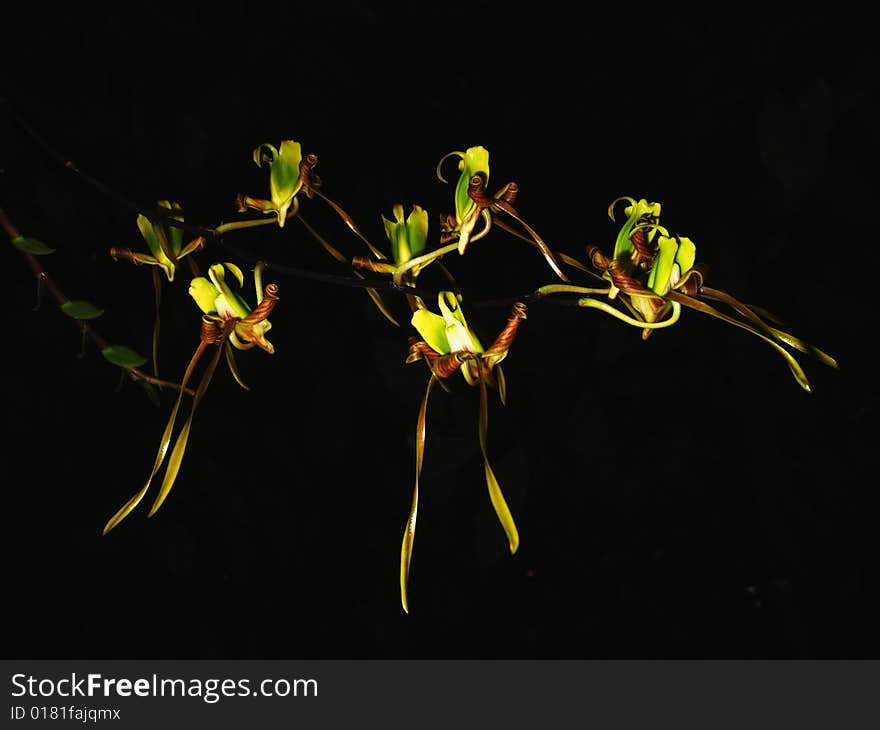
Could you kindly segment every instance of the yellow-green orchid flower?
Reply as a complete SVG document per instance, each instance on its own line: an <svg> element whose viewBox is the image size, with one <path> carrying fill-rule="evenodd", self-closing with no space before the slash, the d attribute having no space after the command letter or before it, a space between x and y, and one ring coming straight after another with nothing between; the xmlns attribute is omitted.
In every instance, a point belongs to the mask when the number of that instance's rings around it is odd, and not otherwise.
<svg viewBox="0 0 880 730"><path fill-rule="evenodd" d="M394 221L388 219L382 214L383 227L391 248L391 261L381 252L376 252L376 259L358 255L352 259L352 264L355 269L364 269L376 273L391 274L397 284L414 285L418 273L427 265L455 249L455 245L449 246L427 253L425 251L428 232L428 214L420 205L414 205L409 215L405 217L403 204L395 203L392 209Z"/></svg>
<svg viewBox="0 0 880 730"><path fill-rule="evenodd" d="M261 285L261 265L256 268L254 274L257 305L257 310L252 310L242 298L230 288L225 279L225 271L229 271L238 282L239 286L243 286L243 272L234 264L227 262L212 265L209 269L209 278L197 277L192 280L189 292L203 313L220 317L224 321L233 321L234 325L229 334L229 339L233 346L240 350L251 349L255 344L270 354L274 353L274 346L264 337L272 326L267 317L269 312L258 311L263 302L265 293Z"/></svg>
<svg viewBox="0 0 880 730"><path fill-rule="evenodd" d="M614 201L609 208L609 216L614 220L614 206L622 200L630 204L624 209L627 217L616 238L613 256L609 258L596 246L587 247L589 261L611 285L607 289L587 288L572 286L549 285L537 290L542 294L565 293L606 294L609 300L617 299L629 310L628 314L593 296L585 296L577 301L580 306L601 310L628 324L641 328L643 338L647 339L653 330L668 327L678 321L682 306L702 312L750 332L768 343L785 361L799 385L809 393L810 386L803 369L784 345L813 356L825 365L837 368L836 360L820 350L769 323L779 323L778 319L764 310L742 302L723 291L704 286L705 268L696 263L696 246L690 238L670 234L666 227L659 225L660 204L624 197ZM719 301L731 307L742 319L725 314L706 303L704 299Z"/></svg>
<svg viewBox="0 0 880 730"><path fill-rule="evenodd" d="M488 458L487 447L488 415L487 384L497 387L503 404L506 399L506 389L500 363L505 358L514 339L519 324L526 316L525 304L515 304L505 327L488 349L484 349L476 335L466 322L458 296L446 290L438 295L439 315L420 307L413 315L411 323L423 339L410 338L410 352L406 363L424 359L431 373L418 416L416 432L416 471L413 498L401 545L400 578L401 603L405 612L409 611L407 591L418 509L419 481L424 453L427 405L432 386L461 371L468 385L480 387L480 406L478 434L490 500L507 537L511 554L517 550L519 543L518 531Z"/></svg>
<svg viewBox="0 0 880 730"><path fill-rule="evenodd" d="M123 259L139 265L144 264L156 266L163 270L169 282L173 281L178 262L185 257L202 249L206 243L203 237L197 237L184 246L184 232L182 228L169 224L165 220L154 223L142 213L137 216L137 226L150 251L149 255L114 247L110 252L113 259ZM164 218L183 222L184 218L181 207L178 203L161 200L158 203L158 211Z"/></svg>
<svg viewBox="0 0 880 730"><path fill-rule="evenodd" d="M407 263L411 258L420 256L424 252L428 233L428 216L426 211L418 205L414 205L408 217L404 218L404 207L400 204L395 204L392 209L395 220L391 221L382 216L385 233L391 245L392 259L396 265Z"/></svg>
<svg viewBox="0 0 880 730"><path fill-rule="evenodd" d="M391 248L391 261L383 255L380 260L364 256L357 256L352 259L352 265L355 270L364 269L376 273L392 275L396 284L408 286L414 286L419 271L430 262L437 259L442 253L424 254L428 232L428 216L426 211L418 205L414 205L409 215L405 217L403 205L398 203L392 207L394 222L382 216L383 226ZM407 298L413 311L424 306L419 298L408 294ZM393 322L397 324L387 311L377 292L373 299L384 314Z"/></svg>
<svg viewBox="0 0 880 730"><path fill-rule="evenodd" d="M152 269L154 290L155 312L152 349L154 374L158 376L158 349L160 326L161 282L158 272L161 268L169 282L173 282L178 263L184 258L204 248L206 240L200 236L184 244L184 232L182 228L170 224L164 220L154 223L140 213L137 218L137 226L150 251L150 255L126 249L114 247L110 249L110 255L116 260L122 259L138 265L144 264L156 267ZM158 212L166 218L183 222L184 218L181 207L178 203L161 200L158 203ZM194 274L198 273L192 259L188 259Z"/></svg>
<svg viewBox="0 0 880 730"><path fill-rule="evenodd" d="M483 146L469 147L465 152L454 151L445 155L437 164L436 173L441 181L446 182L441 173L442 164L452 156L460 157L458 168L460 172L455 191L455 216L441 216L441 222L444 232L441 243L456 239L459 254L463 255L469 243L485 237L493 224L493 214L505 213L516 221L528 233L527 237L499 220L498 225L512 234L525 240L539 249L547 262L560 279L567 282L567 278L560 268L553 253L537 232L528 225L513 206L519 188L515 182L507 183L493 195L486 193L489 179L489 153ZM484 226L478 233L474 233L477 221L482 218Z"/></svg>
<svg viewBox="0 0 880 730"><path fill-rule="evenodd" d="M418 309L412 316L411 323L430 347L440 356L451 355L455 353L466 353L477 355L485 351L477 336L467 324L458 298L451 292L446 291L438 294L438 304L441 314L434 313L425 308ZM460 369L467 383L472 386L477 384L480 376L479 367L475 360L463 360L461 364L469 363Z"/></svg>
<svg viewBox="0 0 880 730"><path fill-rule="evenodd" d="M246 388L237 371L230 347L249 349L256 344L271 354L275 350L264 337L270 326L267 318L278 300L278 288L274 283L261 288L262 265L258 264L254 273L258 303L253 310L225 283L224 270L228 270L241 282L243 277L237 266L228 264L214 264L209 270L209 278L197 277L191 282L190 293L203 312L200 333L200 342L184 374L177 399L161 439L151 472L142 488L125 503L106 524L103 531L105 535L121 522L142 500L165 460L176 420L186 388L201 357L213 346L215 350L195 392L190 413L179 433L171 452L163 480L148 516L153 516L166 499L178 475L188 441L194 414L212 379L222 353L225 352L231 372L240 385Z"/></svg>
<svg viewBox="0 0 880 730"><path fill-rule="evenodd" d="M436 173L441 182L448 182L442 177L441 168L444 162L451 157L456 156L460 158L458 165L460 174L456 184L454 197L455 209L455 226L450 230L458 233L458 248L460 255L464 253L469 242L481 238L488 232L491 222L488 210L479 208L469 195L469 189L476 179L481 179L483 187L489 183L489 153L483 146L469 147L465 152L453 151L443 156L437 165ZM472 235L477 221L482 216L487 226L476 236Z"/></svg>
<svg viewBox="0 0 880 730"><path fill-rule="evenodd" d="M300 143L293 140L283 140L278 148L268 143L261 144L253 151L253 158L256 165L261 168L264 163L268 163L270 172L270 200L266 200L240 195L238 199L238 205L240 213L249 208L267 214L275 214L280 228L284 226L288 215L295 214L298 209L297 195L304 186L303 162L308 169L308 160L303 159Z"/></svg>

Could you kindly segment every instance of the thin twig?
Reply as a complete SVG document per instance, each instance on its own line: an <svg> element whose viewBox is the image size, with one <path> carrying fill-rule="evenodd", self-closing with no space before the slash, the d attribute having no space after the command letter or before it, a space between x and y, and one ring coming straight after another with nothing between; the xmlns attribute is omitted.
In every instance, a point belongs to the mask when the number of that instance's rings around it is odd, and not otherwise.
<svg viewBox="0 0 880 730"><path fill-rule="evenodd" d="M28 265L35 276L50 294L59 306L63 306L69 299L46 271L36 256L26 252L21 251ZM143 381L161 388L180 390L180 385L151 376L137 368L131 367L123 368L129 375L133 381ZM91 324L82 320L70 319L84 335L89 337L101 351L111 346L95 329ZM7 216L4 210L0 207L0 225L11 241L22 236L18 230ZM183 391L190 395L194 395L194 391L188 388Z"/></svg>

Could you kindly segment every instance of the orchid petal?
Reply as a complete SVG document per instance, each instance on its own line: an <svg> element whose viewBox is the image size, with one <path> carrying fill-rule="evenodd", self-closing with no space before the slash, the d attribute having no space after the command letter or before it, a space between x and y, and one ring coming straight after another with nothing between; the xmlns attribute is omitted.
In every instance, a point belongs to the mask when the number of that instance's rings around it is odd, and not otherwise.
<svg viewBox="0 0 880 730"><path fill-rule="evenodd" d="M403 610L408 614L408 601L407 590L412 554L418 507L418 494L419 480L422 467L426 432L426 412L428 401L432 386L437 380L433 373L428 382L427 388L419 412L416 429L416 472L412 502L403 537L401 548L400 575L400 583L401 599Z"/></svg>
<svg viewBox="0 0 880 730"><path fill-rule="evenodd" d="M566 275L564 274L556 261L553 253L549 247L542 239L534 229L530 227L513 206L502 200L497 200L495 205L519 222L526 230L531 237L533 242L538 248L544 256L547 262L560 279L566 282L570 281Z"/></svg>
<svg viewBox="0 0 880 730"><path fill-rule="evenodd" d="M679 302L684 305L701 312L708 314L728 323L750 332L765 341L772 347L785 359L790 371L800 386L809 393L811 389L809 382L802 368L792 355L771 338L764 335L752 326L728 316L717 310L706 303L678 292L672 292L667 295L674 303Z"/></svg>
<svg viewBox="0 0 880 730"><path fill-rule="evenodd" d="M233 377L236 381L244 390L249 391L250 389L240 376L234 356L232 347L228 341L223 343L223 347L226 356L227 364Z"/></svg>
<svg viewBox="0 0 880 730"><path fill-rule="evenodd" d="M448 181L443 177L441 172L441 168L444 162L448 159L453 156L457 156L464 159L465 153L460 151L452 151L443 156L437 164L435 172L440 181L444 183L448 183Z"/></svg>
<svg viewBox="0 0 880 730"><path fill-rule="evenodd" d="M478 338L467 324L458 299L454 293L446 291L439 294L438 303L446 325L446 336L451 352L464 351L474 353L481 353L484 349Z"/></svg>
<svg viewBox="0 0 880 730"><path fill-rule="evenodd" d="M677 302L672 302L672 314L666 319L655 322L648 322L633 318L621 312L605 302L600 301L587 297L578 300L578 305L582 307L599 309L616 318L628 324L644 329L659 329L671 326L678 321L680 314L680 307Z"/></svg>
<svg viewBox="0 0 880 730"><path fill-rule="evenodd" d="M661 235L658 240L659 249L647 281L647 286L661 297L668 291L679 246L675 239Z"/></svg>
<svg viewBox="0 0 880 730"><path fill-rule="evenodd" d="M500 364L496 364L493 369L495 376L496 384L502 405L506 405L506 380L502 368Z"/></svg>
<svg viewBox="0 0 880 730"><path fill-rule="evenodd" d="M681 275L685 274L693 268L696 256L696 247L692 240L686 237L678 237L678 249L675 257L675 261L679 266Z"/></svg>
<svg viewBox="0 0 880 730"><path fill-rule="evenodd" d="M244 278L242 270L236 265L230 262L224 262L224 266L231 272L232 272L238 282L240 288L244 283Z"/></svg>
<svg viewBox="0 0 880 730"><path fill-rule="evenodd" d="M657 203L649 203L644 199L637 201L628 197L623 197L615 200L609 208L609 214L614 220L613 211L615 205L623 199L631 204L625 208L625 213L628 217L622 226L615 242L613 257L616 260L626 259L632 256L635 249L630 239L631 234L634 227L644 215L649 215L655 218L659 217L661 206Z"/></svg>
<svg viewBox="0 0 880 730"><path fill-rule="evenodd" d="M408 243L411 256L419 256L424 252L428 234L428 216L427 211L418 205L414 205L412 210L406 221L406 228L408 236Z"/></svg>
<svg viewBox="0 0 880 730"><path fill-rule="evenodd" d="M811 355L827 366L838 369L838 365L835 359L818 348L792 335L764 322L755 310L761 311L764 316L768 317L769 313L756 307L745 304L723 291L703 286L700 293L707 298L724 302L751 321L758 329L762 330L776 339L806 354ZM773 321L779 321L776 317Z"/></svg>
<svg viewBox="0 0 880 730"><path fill-rule="evenodd" d="M278 151L272 144L264 143L255 148L253 152L253 158L255 163L258 167L262 167L262 162L268 162L271 164L278 156ZM261 153L264 148L268 149L269 155L265 156Z"/></svg>
<svg viewBox="0 0 880 730"><path fill-rule="evenodd" d="M511 554L515 553L519 545L519 535L514 519L505 500L499 484L489 461L487 451L488 411L487 392L485 378L480 376L480 408L478 429L480 446L483 457L485 474L490 500L507 537Z"/></svg>
<svg viewBox="0 0 880 730"><path fill-rule="evenodd" d="M196 391L189 415L179 434L171 453L165 475L155 501L147 516L152 517L167 497L174 484L180 468L186 447L195 411L210 383L217 366L221 353L222 346L218 346L216 351L209 364Z"/></svg>
<svg viewBox="0 0 880 730"><path fill-rule="evenodd" d="M163 463L171 438L173 428L186 386L198 361L207 346L206 342L201 342L193 356L184 375L178 396L160 441L160 445L150 474L143 487L124 504L108 521L103 530L104 536L117 525L138 505L145 495L153 479Z"/></svg>
<svg viewBox="0 0 880 730"><path fill-rule="evenodd" d="M157 230L146 216L139 214L137 220L137 224L140 232L158 265L162 267L169 281L173 280L175 269L175 265L168 256L157 234ZM164 242L164 233L161 238Z"/></svg>
<svg viewBox="0 0 880 730"><path fill-rule="evenodd" d="M451 349L446 334L446 323L445 318L426 309L419 309L412 314L411 325L418 331L422 338L426 342L438 353L442 355L451 353Z"/></svg>
<svg viewBox="0 0 880 730"><path fill-rule="evenodd" d="M183 229L179 227L164 223L168 236L172 257L176 258L180 256L183 240ZM161 211L165 212L165 217L182 222L184 221L181 206L177 203L164 200L157 202Z"/></svg>
<svg viewBox="0 0 880 730"><path fill-rule="evenodd" d="M196 277L191 282L189 289L189 293L204 314L216 313L215 301L221 293L211 281L204 277Z"/></svg>

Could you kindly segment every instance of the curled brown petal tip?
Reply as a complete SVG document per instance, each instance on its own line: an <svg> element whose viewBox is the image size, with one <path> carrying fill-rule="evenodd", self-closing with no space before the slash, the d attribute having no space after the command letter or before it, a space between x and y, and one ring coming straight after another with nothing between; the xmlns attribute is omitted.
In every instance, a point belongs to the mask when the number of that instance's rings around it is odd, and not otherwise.
<svg viewBox="0 0 880 730"><path fill-rule="evenodd" d="M439 221L442 232L450 232L455 231L457 222L454 214L444 213L439 214Z"/></svg>
<svg viewBox="0 0 880 730"><path fill-rule="evenodd" d="M318 161L318 156L313 153L309 153L300 161L299 168L299 176L304 189L309 197L311 190L321 187L322 183L319 177L314 173L314 169Z"/></svg>
<svg viewBox="0 0 880 730"><path fill-rule="evenodd" d="M425 342L414 337L409 337L409 353L405 363L409 364L415 362L423 358L433 360L441 356Z"/></svg>
<svg viewBox="0 0 880 730"><path fill-rule="evenodd" d="M246 326L256 324L265 320L274 308L278 301L278 286L275 284L267 284L264 290L264 295L262 300L252 312L246 317L240 320L241 324Z"/></svg>
<svg viewBox="0 0 880 730"><path fill-rule="evenodd" d="M514 203L518 193L518 185L514 182L509 182L505 187L499 198L509 204L513 204Z"/></svg>
<svg viewBox="0 0 880 730"><path fill-rule="evenodd" d="M624 293L631 295L638 295L661 299L651 290L644 287L634 278L626 272L621 262L615 260L611 260L606 269L610 275L613 284Z"/></svg>
<svg viewBox="0 0 880 730"><path fill-rule="evenodd" d="M460 369L463 363L475 357L472 353L462 352L455 352L445 355L441 355L433 359L429 358L428 360L430 368L433 374L439 378L446 378L452 375Z"/></svg>
<svg viewBox="0 0 880 730"><path fill-rule="evenodd" d="M237 193L235 197L235 201L236 211L240 213L247 212L248 208L246 201L246 196L242 193Z"/></svg>
<svg viewBox="0 0 880 730"><path fill-rule="evenodd" d="M703 286L706 267L701 264L697 264L681 278L674 288L691 297L696 297L700 292Z"/></svg>
<svg viewBox="0 0 880 730"><path fill-rule="evenodd" d="M649 241L645 228L637 228L630 234L630 241L634 247L637 254L636 258L638 262L646 261L650 261L655 257L655 253Z"/></svg>
<svg viewBox="0 0 880 730"><path fill-rule="evenodd" d="M526 305L520 301L514 304L506 325L490 347L483 354L483 359L491 365L496 364L504 359L515 338L516 333L519 325L522 320L526 319Z"/></svg>
<svg viewBox="0 0 880 730"><path fill-rule="evenodd" d="M599 246L594 244L592 245L588 245L586 251L588 260L590 261L594 268L604 271L608 269L611 261L601 250Z"/></svg>
<svg viewBox="0 0 880 730"><path fill-rule="evenodd" d="M409 341L410 349L405 363L409 364L424 358L433 375L441 379L446 378L458 371L465 361L478 357L472 353L462 351L441 355L425 342L410 336Z"/></svg>
<svg viewBox="0 0 880 730"><path fill-rule="evenodd" d="M217 344L222 341L225 335L223 328L221 327L219 318L205 314L202 318L200 334L200 338L203 343L212 344Z"/></svg>
<svg viewBox="0 0 880 730"><path fill-rule="evenodd" d="M475 204L481 208L489 207L492 202L486 193L485 184L485 180L482 174L478 173L471 177L468 187L468 195Z"/></svg>

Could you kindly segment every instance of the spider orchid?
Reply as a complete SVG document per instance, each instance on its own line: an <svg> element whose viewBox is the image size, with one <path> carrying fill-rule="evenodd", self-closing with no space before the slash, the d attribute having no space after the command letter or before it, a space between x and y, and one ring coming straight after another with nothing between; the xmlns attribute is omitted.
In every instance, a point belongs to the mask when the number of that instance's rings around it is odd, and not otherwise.
<svg viewBox="0 0 880 730"><path fill-rule="evenodd" d="M376 273L392 275L395 284L403 286L415 286L417 276L421 269L437 257L431 254L424 254L428 232L428 214L421 206L414 205L409 215L405 217L404 206L398 203L392 209L394 220L390 220L382 216L383 225L391 250L391 260L384 259L380 261L364 256L357 256L352 261L352 266L356 269L363 269ZM425 306L420 298L412 295L406 295L413 312Z"/></svg>
<svg viewBox="0 0 880 730"><path fill-rule="evenodd" d="M467 384L480 389L480 408L478 426L479 442L483 457L485 474L490 500L507 537L511 554L515 553L519 544L518 531L488 458L487 449L488 414L487 384L497 387L502 404L506 402L506 387L500 363L507 355L521 320L526 319L526 306L521 303L515 304L504 328L490 347L485 349L467 323L461 308L459 299L453 292L445 291L438 295L439 315L421 307L413 314L411 322L423 339L411 338L407 364L424 359L431 373L418 416L416 430L416 471L413 498L402 541L400 567L400 586L402 606L405 612L409 612L407 590L418 510L419 482L424 454L427 405L433 385L461 372Z"/></svg>
<svg viewBox="0 0 880 730"><path fill-rule="evenodd" d="M268 285L264 291L262 284L262 263L254 269L255 290L257 306L253 311L248 305L228 284L225 279L225 271L228 270L238 282L239 286L243 286L243 273L236 265L228 262L213 264L208 271L209 277L197 277L191 281L189 292L204 314L218 317L225 321L233 321L234 325L230 331L228 339L232 347L243 351L258 346L270 354L274 354L274 347L264 336L272 327L267 318L277 299L277 285Z"/></svg>
<svg viewBox="0 0 880 730"><path fill-rule="evenodd" d="M395 265L405 264L413 258L421 255L424 251L428 233L428 216L426 211L418 205L414 205L408 217L404 218L404 207L400 204L395 204L392 209L395 221L391 221L382 216L384 229L391 246L392 260Z"/></svg>
<svg viewBox="0 0 880 730"><path fill-rule="evenodd" d="M192 281L189 292L203 313L201 323L200 342L186 369L178 396L162 436L152 469L143 487L124 504L105 525L102 533L106 534L116 526L141 502L165 460L184 392L201 357L213 347L213 352L196 389L189 415L178 435L170 455L163 480L148 516L152 516L160 507L168 495L178 475L188 440L195 411L210 384L222 353L226 352L227 362L236 381L247 390L238 373L230 348L247 349L257 346L271 354L275 351L264 335L272 327L267 318L278 300L278 286L269 283L263 290L261 283L262 264L258 264L254 272L257 304L252 310L225 282L225 271L229 270L241 285L243 278L241 271L235 265L227 263L210 266L208 278L197 277Z"/></svg>
<svg viewBox="0 0 880 730"><path fill-rule="evenodd" d="M497 216L503 212L518 222L528 234L528 239L499 219L498 225L519 237L524 238L539 249L552 269L562 281L569 281L560 268L553 253L537 232L528 225L513 206L518 192L518 185L514 182L507 183L493 195L488 195L487 188L489 177L489 152L481 146L468 148L465 152L453 151L443 156L436 166L436 174L443 183L447 182L441 172L442 164L451 157L460 157L458 167L460 174L456 184L454 200L455 204L455 214L441 216L441 225L445 234L441 237L441 244L451 240L457 240L458 254L463 255L469 243L484 237L489 231L493 222L493 213ZM485 225L479 232L475 232L476 224L481 218Z"/></svg>
<svg viewBox="0 0 880 730"><path fill-rule="evenodd" d="M682 306L699 311L746 330L768 343L785 361L798 384L809 393L809 382L801 366L783 345L812 356L829 367L838 368L834 358L776 326L780 320L762 308L745 304L727 293L704 285L706 267L696 263L696 247L691 239L675 235L659 224L660 204L626 197L615 200L609 208L609 215L614 221L614 207L621 201L627 202L624 212L627 217L618 234L612 256L608 257L596 246L588 246L587 253L591 264L610 285L605 290L559 285L549 285L538 290L541 294L562 293L606 294L609 300L619 299L629 311L628 315L606 302L587 296L577 300L580 306L599 309L631 325L642 328L642 335L645 340L653 330L667 327L679 320ZM730 307L738 317L726 314L702 300L718 301Z"/></svg>
<svg viewBox="0 0 880 730"><path fill-rule="evenodd" d="M278 148L268 143L260 144L253 152L253 158L256 165L261 168L264 162L269 165L270 179L270 200L259 199L240 194L236 197L239 213L252 208L265 214L275 214L279 227L283 228L288 215L296 215L299 205L296 195L305 187L306 194L310 196L312 182L311 171L317 162L317 158L314 154L303 158L300 143L293 140L283 140ZM316 177L313 184L320 184Z"/></svg>
<svg viewBox="0 0 880 730"><path fill-rule="evenodd" d="M161 287L160 268L165 274L168 282L173 282L178 263L184 258L204 248L205 239L200 236L183 245L183 230L179 227L169 224L167 220L184 221L181 207L177 202L158 201L158 212L166 219L160 222L154 223L141 213L137 218L137 226L150 251L150 254L135 252L129 249L112 247L109 254L116 260L122 259L137 265L145 264L153 266L152 275L154 289L155 313L152 348L152 354L154 375L158 376L158 349L160 326ZM194 276L199 274L193 259L188 259Z"/></svg>

